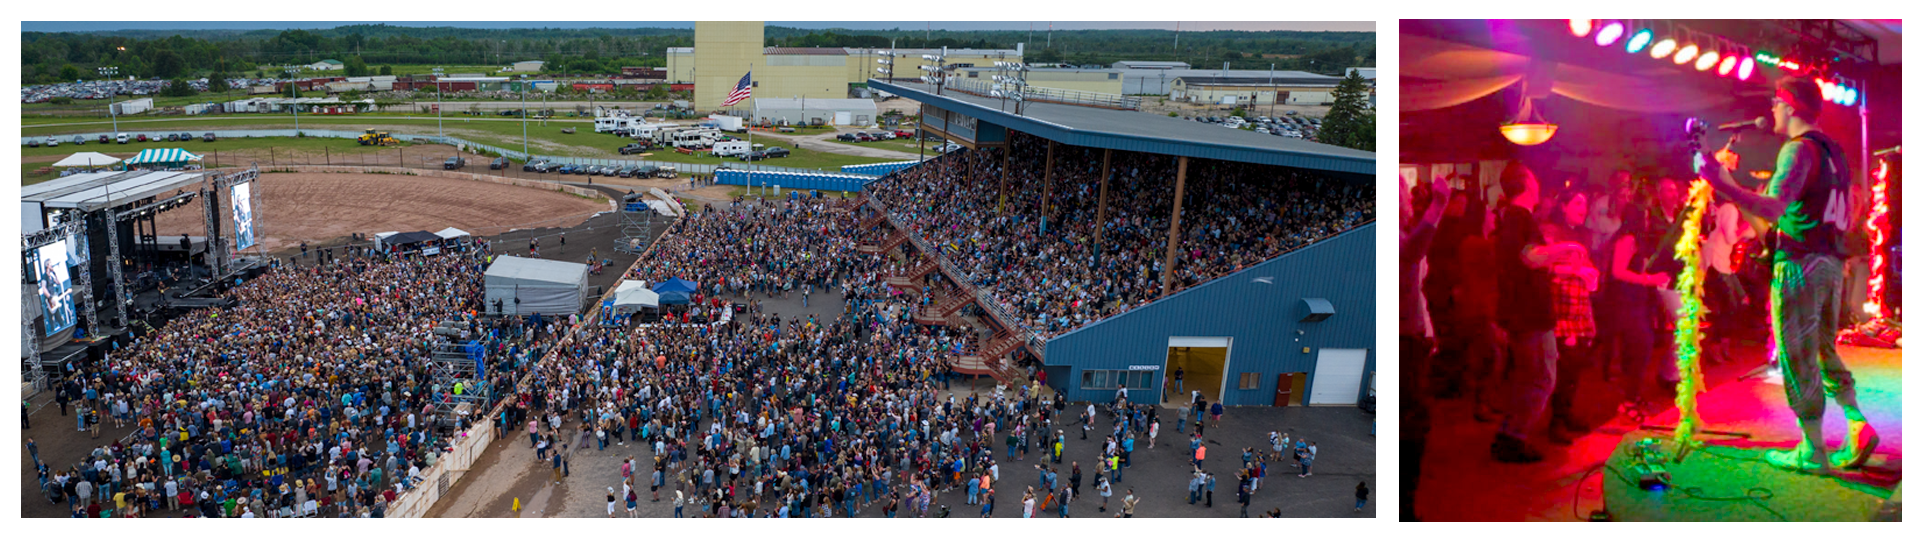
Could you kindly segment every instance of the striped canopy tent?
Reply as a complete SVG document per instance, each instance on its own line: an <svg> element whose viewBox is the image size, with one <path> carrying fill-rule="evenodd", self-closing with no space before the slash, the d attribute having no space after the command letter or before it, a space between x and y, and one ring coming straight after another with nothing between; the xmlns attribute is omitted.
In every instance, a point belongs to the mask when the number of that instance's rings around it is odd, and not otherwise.
<svg viewBox="0 0 1920 540"><path fill-rule="evenodd" d="M202 156L175 147L170 149L144 149L134 156L125 160L125 164L130 166L143 165L182 165L190 161L200 161Z"/></svg>

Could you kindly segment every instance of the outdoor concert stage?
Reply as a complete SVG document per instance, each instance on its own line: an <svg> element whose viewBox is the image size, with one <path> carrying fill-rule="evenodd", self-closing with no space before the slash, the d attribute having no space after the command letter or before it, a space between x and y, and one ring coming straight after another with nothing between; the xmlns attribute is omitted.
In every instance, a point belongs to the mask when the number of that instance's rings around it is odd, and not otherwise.
<svg viewBox="0 0 1920 540"><path fill-rule="evenodd" d="M1864 412L1882 440L1864 469L1820 477L1780 472L1756 460L1768 450L1789 448L1799 439L1797 426L1785 403L1778 376L1744 378L1765 348L1742 348L1742 360L1708 371L1708 385L1698 398L1703 431L1744 434L1740 437L1702 433L1705 450L1692 453L1685 462L1671 466L1672 486L1658 493L1641 491L1621 449L1644 437L1670 437L1679 415L1667 402L1665 411L1637 424L1617 415L1568 446L1549 446L1544 435L1537 438L1546 460L1524 465L1493 462L1487 452L1495 424L1475 423L1462 400L1442 401L1426 453L1418 503L1422 518L1431 521L1582 521L1603 508L1617 521L1772 521L1869 520L1902 482L1902 379L1901 350L1841 346L1840 353L1856 377L1858 397ZM1844 443L1846 420L1830 401L1824 429L1829 449ZM1585 406L1608 401L1586 386L1580 399Z"/></svg>

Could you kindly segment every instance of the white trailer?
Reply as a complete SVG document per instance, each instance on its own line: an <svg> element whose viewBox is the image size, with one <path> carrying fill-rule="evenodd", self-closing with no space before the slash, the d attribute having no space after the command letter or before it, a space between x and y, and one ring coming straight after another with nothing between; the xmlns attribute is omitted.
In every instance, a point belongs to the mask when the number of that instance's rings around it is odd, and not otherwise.
<svg viewBox="0 0 1920 540"><path fill-rule="evenodd" d="M629 129L631 117L623 116L603 116L596 117L594 131L597 133L610 133Z"/></svg>
<svg viewBox="0 0 1920 540"><path fill-rule="evenodd" d="M661 142L654 138L660 131L673 128L677 128L678 124L661 124L647 123L642 120L630 125L629 132L629 136L637 141L646 141Z"/></svg>
<svg viewBox="0 0 1920 540"><path fill-rule="evenodd" d="M722 140L722 142L714 142L714 156L720 156L720 158L734 158L742 154L746 154L749 149L747 145L747 140Z"/></svg>
<svg viewBox="0 0 1920 540"><path fill-rule="evenodd" d="M138 98L124 101L112 104L115 113L119 115L129 115L142 113L154 107L152 98Z"/></svg>
<svg viewBox="0 0 1920 540"><path fill-rule="evenodd" d="M718 127L722 131L739 133L745 131L745 120L740 117L725 115L712 115L710 118Z"/></svg>
<svg viewBox="0 0 1920 540"><path fill-rule="evenodd" d="M684 129L673 133L673 147L678 148L704 148L711 147L721 136L719 130L712 128L697 128L693 129Z"/></svg>

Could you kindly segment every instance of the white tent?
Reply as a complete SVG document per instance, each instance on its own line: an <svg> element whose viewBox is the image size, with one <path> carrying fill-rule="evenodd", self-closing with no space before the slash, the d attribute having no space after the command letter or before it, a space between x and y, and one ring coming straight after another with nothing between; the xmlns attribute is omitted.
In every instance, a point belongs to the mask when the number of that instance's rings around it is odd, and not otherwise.
<svg viewBox="0 0 1920 540"><path fill-rule="evenodd" d="M588 265L576 263L500 255L485 273L486 308L492 310L499 301L499 312L508 315L525 315L535 313L557 316L581 313L587 289Z"/></svg>
<svg viewBox="0 0 1920 540"><path fill-rule="evenodd" d="M460 237L471 236L468 232L453 227L449 227L445 229L434 233L442 239L451 239Z"/></svg>
<svg viewBox="0 0 1920 540"><path fill-rule="evenodd" d="M625 280L614 290L613 309L617 312L629 312L644 307L658 307L659 294L648 288L646 281L636 280Z"/></svg>
<svg viewBox="0 0 1920 540"><path fill-rule="evenodd" d="M98 167L118 163L121 159L97 152L78 152L55 163L53 167Z"/></svg>

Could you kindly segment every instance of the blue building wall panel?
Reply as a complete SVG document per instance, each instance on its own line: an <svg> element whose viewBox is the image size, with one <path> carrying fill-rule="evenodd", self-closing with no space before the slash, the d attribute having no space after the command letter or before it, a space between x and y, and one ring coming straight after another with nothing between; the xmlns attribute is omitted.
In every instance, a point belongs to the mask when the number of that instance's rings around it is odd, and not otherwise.
<svg viewBox="0 0 1920 540"><path fill-rule="evenodd" d="M1279 373L1308 372L1308 388L1312 388L1312 373L1321 348L1369 350L1362 393L1370 384L1376 361L1374 224L1367 224L1329 239L1180 293L1129 313L1095 323L1048 341L1045 356L1052 386L1065 388L1071 401L1111 401L1116 390L1079 388L1083 370L1127 370L1133 366L1164 366L1170 337L1232 337L1232 342L1223 405L1272 405ZM1333 304L1337 314L1322 322L1299 322L1306 314L1303 298L1324 298ZM1129 389L1130 398L1138 403L1160 401L1167 373L1155 372L1150 388ZM1259 373L1259 387L1249 390L1237 390L1240 373Z"/></svg>
<svg viewBox="0 0 1920 540"><path fill-rule="evenodd" d="M749 175L747 171L736 169L725 169L716 172L716 184L758 187L765 186L777 186L784 189L844 191L860 192L868 182L878 177L856 176L826 173L803 173L756 171Z"/></svg>

